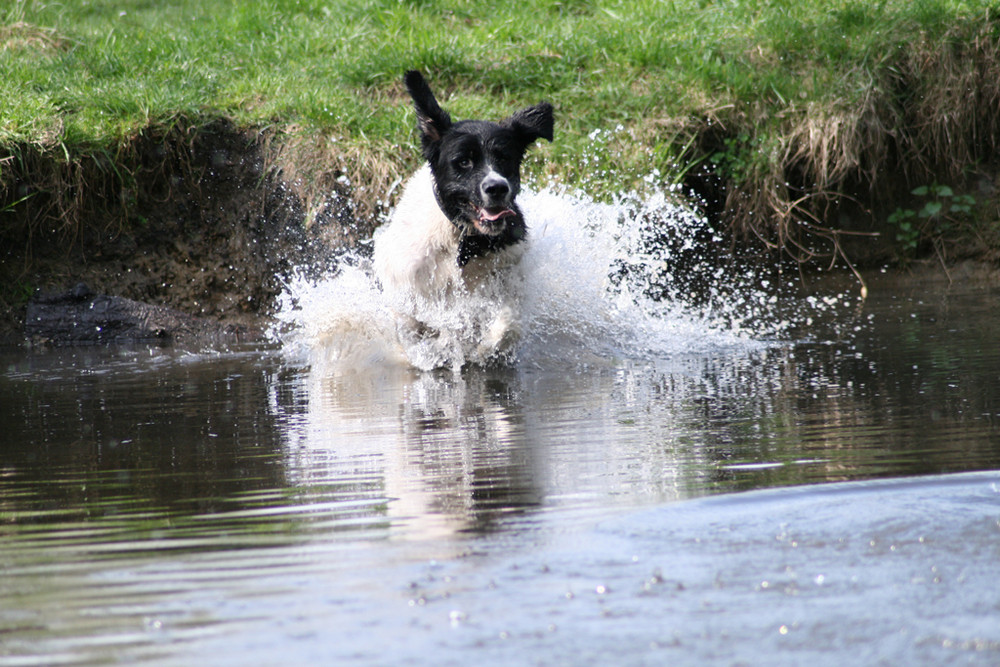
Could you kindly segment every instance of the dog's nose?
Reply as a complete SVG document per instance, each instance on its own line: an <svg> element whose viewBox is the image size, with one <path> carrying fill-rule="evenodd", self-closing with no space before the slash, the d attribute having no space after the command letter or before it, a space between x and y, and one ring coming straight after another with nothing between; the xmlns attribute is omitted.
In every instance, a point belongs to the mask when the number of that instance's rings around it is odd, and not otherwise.
<svg viewBox="0 0 1000 667"><path fill-rule="evenodd" d="M494 173L487 176L482 182L481 187L484 197L493 201L505 201L509 194L510 190L510 185L507 179Z"/></svg>

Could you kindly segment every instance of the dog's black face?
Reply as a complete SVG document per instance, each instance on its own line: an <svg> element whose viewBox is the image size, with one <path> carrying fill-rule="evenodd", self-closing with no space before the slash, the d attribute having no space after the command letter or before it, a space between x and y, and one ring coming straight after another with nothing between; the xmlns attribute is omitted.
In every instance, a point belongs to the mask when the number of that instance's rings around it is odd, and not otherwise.
<svg viewBox="0 0 1000 667"><path fill-rule="evenodd" d="M470 259L521 241L526 237L526 226L515 199L520 190L520 164L528 147L538 138L553 139L553 110L551 104L543 103L521 110L502 122L476 121L452 122L450 116L439 106L428 85L419 72L411 71L406 73L405 82L416 108L424 155L431 168L438 202L443 212L461 231L462 238L458 260L462 266Z"/></svg>

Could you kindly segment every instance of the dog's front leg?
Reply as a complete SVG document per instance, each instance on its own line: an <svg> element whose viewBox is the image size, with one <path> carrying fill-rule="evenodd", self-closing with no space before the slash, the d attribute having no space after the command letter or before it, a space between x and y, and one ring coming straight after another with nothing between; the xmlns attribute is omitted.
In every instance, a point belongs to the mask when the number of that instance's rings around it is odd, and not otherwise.
<svg viewBox="0 0 1000 667"><path fill-rule="evenodd" d="M513 307L508 304L504 304L493 319L484 330L481 341L477 349L477 353L480 358L485 360L500 354L510 352L520 339L521 331L521 326Z"/></svg>

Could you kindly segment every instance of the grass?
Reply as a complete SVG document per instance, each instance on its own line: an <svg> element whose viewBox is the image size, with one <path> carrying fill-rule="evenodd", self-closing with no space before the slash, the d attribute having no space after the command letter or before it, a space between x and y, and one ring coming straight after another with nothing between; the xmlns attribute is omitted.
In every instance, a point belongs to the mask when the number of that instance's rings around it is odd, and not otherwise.
<svg viewBox="0 0 1000 667"><path fill-rule="evenodd" d="M498 6L465 0L154 0L67 2L18 0L0 12L0 147L1 205L19 199L5 173L28 153L66 164L100 154L112 168L139 134L180 122L195 126L222 117L248 128L269 128L319 160L330 159L377 198L396 174L414 165L413 119L399 81L405 69L422 68L454 117L498 117L543 98L557 107L557 142L543 148L545 177L585 186L598 196L641 185L650 172L698 187L718 214L737 230L806 257L815 252L806 232L837 241L839 231L828 226L825 211L843 198L869 199L883 187L906 192L921 184L960 180L965 170L990 160L1000 137L1000 2L983 0L606 0L530 0ZM580 156L598 151L609 171L596 175L581 166Z"/></svg>

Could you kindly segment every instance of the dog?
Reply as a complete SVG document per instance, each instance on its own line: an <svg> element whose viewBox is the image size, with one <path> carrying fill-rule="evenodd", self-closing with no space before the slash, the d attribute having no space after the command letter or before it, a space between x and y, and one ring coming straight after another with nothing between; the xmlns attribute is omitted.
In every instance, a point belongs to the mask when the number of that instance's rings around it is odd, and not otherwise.
<svg viewBox="0 0 1000 667"><path fill-rule="evenodd" d="M454 121L440 106L424 77L415 70L404 75L404 84L414 104L425 165L408 180L388 224L375 238L372 262L375 275L396 311L401 335L410 340L439 334L422 314L428 304L454 303L484 290L494 290L495 313L473 335L479 339L475 354L484 359L511 347L518 335L515 287L506 280L523 255L528 229L516 199L520 189L520 166L527 149L539 138L553 141L554 107L546 101L520 110L500 122L477 120Z"/></svg>

